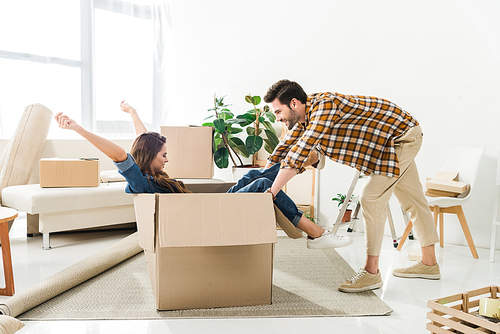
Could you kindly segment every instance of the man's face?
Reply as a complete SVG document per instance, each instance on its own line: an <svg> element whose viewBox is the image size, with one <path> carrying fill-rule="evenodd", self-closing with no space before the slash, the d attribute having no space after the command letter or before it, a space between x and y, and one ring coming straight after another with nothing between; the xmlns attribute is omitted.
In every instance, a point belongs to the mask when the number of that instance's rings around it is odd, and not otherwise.
<svg viewBox="0 0 500 334"><path fill-rule="evenodd" d="M275 100L271 102L271 106L272 110L276 116L278 122L285 122L286 127L290 130L294 127L297 122L299 121L300 117L297 111L292 109L288 106L280 103L279 99L275 99ZM292 99L291 105L293 105L293 101Z"/></svg>

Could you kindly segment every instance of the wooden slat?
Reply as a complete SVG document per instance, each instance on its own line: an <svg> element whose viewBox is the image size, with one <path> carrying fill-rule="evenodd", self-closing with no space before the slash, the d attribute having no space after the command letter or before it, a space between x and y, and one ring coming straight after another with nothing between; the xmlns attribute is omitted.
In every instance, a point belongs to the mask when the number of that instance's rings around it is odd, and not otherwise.
<svg viewBox="0 0 500 334"><path fill-rule="evenodd" d="M484 334L484 331L479 330L481 329L476 329L465 324L460 323L447 318L437 316L431 312L427 313L427 318L432 321L448 327L452 329L456 330L465 334ZM481 326L479 327L483 327L485 326ZM451 332L451 329L450 331L447 332Z"/></svg>

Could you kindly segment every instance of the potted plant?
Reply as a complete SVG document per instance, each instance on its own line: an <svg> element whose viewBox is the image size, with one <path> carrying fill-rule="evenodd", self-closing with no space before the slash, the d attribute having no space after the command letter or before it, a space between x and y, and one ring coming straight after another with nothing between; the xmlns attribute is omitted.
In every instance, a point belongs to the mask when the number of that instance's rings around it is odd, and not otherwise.
<svg viewBox="0 0 500 334"><path fill-rule="evenodd" d="M275 116L269 109L267 105L262 108L257 107L261 102L261 98L257 96L246 95L245 100L253 105L252 109L241 115L236 116L227 108L230 106L224 103L224 97L220 97L214 96L214 107L209 109L213 114L204 119L206 120L216 118L211 122L202 123L203 126L212 126L214 129L214 139L213 144L214 160L218 168L228 168L230 158L234 167L258 167L257 158L257 153L263 146L268 153L272 153L274 149L279 142L276 132L272 125L276 120ZM247 137L245 142L234 135L242 132L246 127ZM252 156L252 161L250 165L244 165L240 156L247 158ZM240 128L232 127L237 124Z"/></svg>
<svg viewBox="0 0 500 334"><path fill-rule="evenodd" d="M233 128L229 120L234 119L234 114L228 109L228 105L224 103L224 97L218 97L214 95L214 107L207 110L214 113L204 119L206 120L216 118L211 122L202 123L202 126L211 126L214 130L213 150L214 156L214 161L217 167L222 169L229 167L229 160L230 158L234 166L243 166L243 163L239 155L248 157L249 155L242 140L234 135L243 131L241 128ZM234 159L238 159L238 162Z"/></svg>
<svg viewBox="0 0 500 334"><path fill-rule="evenodd" d="M348 208L351 202L352 204L352 200L354 196L353 194L349 200L347 208L342 219L342 222L348 222L351 220L352 210ZM332 201L337 201L338 203L338 205L339 209L346 199L346 194L340 193L338 193L336 197L332 198Z"/></svg>
<svg viewBox="0 0 500 334"><path fill-rule="evenodd" d="M251 167L255 167L258 166L257 159L257 152L264 146L265 150L270 154L272 153L280 141L272 124L276 121L276 117L270 110L269 106L266 105L260 109L258 106L261 102L260 96L253 96L250 94L245 96L245 101L251 104L253 108L243 114L237 116L229 121L231 123L237 123L242 128L246 128L247 136L245 143L245 147L248 154L252 156Z"/></svg>

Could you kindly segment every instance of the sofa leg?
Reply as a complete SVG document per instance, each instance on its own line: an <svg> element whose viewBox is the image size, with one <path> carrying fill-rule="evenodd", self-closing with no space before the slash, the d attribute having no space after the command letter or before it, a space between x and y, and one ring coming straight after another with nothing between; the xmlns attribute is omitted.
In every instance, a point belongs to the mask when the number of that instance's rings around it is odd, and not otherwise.
<svg viewBox="0 0 500 334"><path fill-rule="evenodd" d="M48 233L43 233L43 245L42 249L45 250L49 250L51 249L50 242L50 234Z"/></svg>

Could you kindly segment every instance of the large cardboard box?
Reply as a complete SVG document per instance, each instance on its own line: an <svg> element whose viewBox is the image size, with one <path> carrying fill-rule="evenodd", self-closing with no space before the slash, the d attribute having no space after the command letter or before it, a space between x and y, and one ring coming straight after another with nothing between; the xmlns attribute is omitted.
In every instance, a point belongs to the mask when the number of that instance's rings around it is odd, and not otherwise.
<svg viewBox="0 0 500 334"><path fill-rule="evenodd" d="M236 194L216 193L195 193L191 194L135 194L134 199L139 236L139 243L145 252L156 302L156 309L161 310L173 310L258 305L270 304L272 283L274 244L277 240L275 216L271 195L264 193L240 193ZM205 191L210 191L205 184Z"/></svg>
<svg viewBox="0 0 500 334"><path fill-rule="evenodd" d="M169 161L165 166L165 171L171 178L190 178L209 179L213 177L214 173L214 166L212 148L212 139L213 141L212 127L191 127L185 126L181 127L167 126L161 126L161 134L167 138L167 154Z"/></svg>
<svg viewBox="0 0 500 334"><path fill-rule="evenodd" d="M52 158L48 159L40 159L39 166L40 187L99 187L99 159L93 159L89 160L81 159L67 159Z"/></svg>

